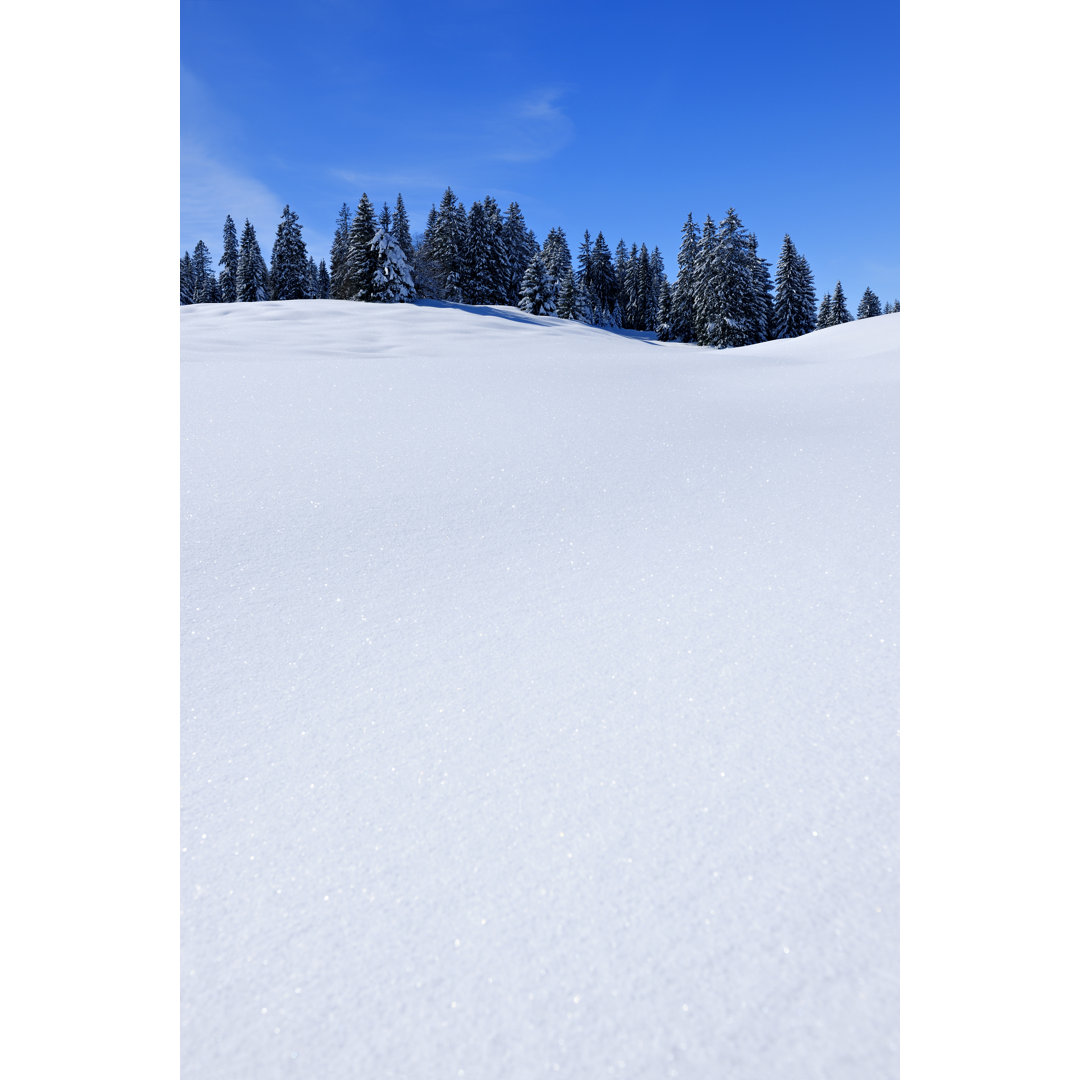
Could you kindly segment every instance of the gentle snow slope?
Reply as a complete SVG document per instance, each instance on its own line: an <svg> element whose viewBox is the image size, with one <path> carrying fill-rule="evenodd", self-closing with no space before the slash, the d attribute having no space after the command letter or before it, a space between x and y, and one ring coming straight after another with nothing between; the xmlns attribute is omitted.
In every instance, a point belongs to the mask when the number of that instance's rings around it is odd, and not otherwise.
<svg viewBox="0 0 1080 1080"><path fill-rule="evenodd" d="M498 309L305 301L182 309L182 1059L185 1079L642 1077L865 1080L898 1074L898 315L734 351L701 350Z"/></svg>

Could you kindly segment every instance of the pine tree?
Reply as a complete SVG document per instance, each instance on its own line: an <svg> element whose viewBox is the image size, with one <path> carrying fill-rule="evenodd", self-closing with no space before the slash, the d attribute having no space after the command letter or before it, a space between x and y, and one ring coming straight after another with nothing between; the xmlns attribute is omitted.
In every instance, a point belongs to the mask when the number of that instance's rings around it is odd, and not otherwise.
<svg viewBox="0 0 1080 1080"><path fill-rule="evenodd" d="M683 237L677 259L679 269L671 298L670 340L687 342L695 340L695 267L700 241L699 231L690 213L683 228Z"/></svg>
<svg viewBox="0 0 1080 1080"><path fill-rule="evenodd" d="M318 270L318 299L331 299L331 279L326 266L325 260L320 260Z"/></svg>
<svg viewBox="0 0 1080 1080"><path fill-rule="evenodd" d="M522 281L521 295L518 306L524 311L536 315L554 315L556 312L554 290L553 284L548 276L541 253L537 250L528 266Z"/></svg>
<svg viewBox="0 0 1080 1080"><path fill-rule="evenodd" d="M572 259L564 230L557 226L550 230L542 248L542 255L548 275L551 281L556 283L557 292L561 292L562 283L567 271L572 271Z"/></svg>
<svg viewBox="0 0 1080 1080"><path fill-rule="evenodd" d="M227 215L224 226L223 235L223 255L218 265L222 268L219 277L219 286L222 302L229 303L235 302L237 298L236 289L236 280L237 266L239 254L236 228L231 215Z"/></svg>
<svg viewBox="0 0 1080 1080"><path fill-rule="evenodd" d="M303 295L305 299L317 299L319 296L319 276L318 267L313 258L309 256L306 268L304 283L304 291Z"/></svg>
<svg viewBox="0 0 1080 1080"><path fill-rule="evenodd" d="M650 258L650 324L655 327L658 323L659 313L660 288L662 283L666 283L666 276L664 262L658 247L654 245ZM670 307L670 286L669 288L669 309ZM668 316L670 320L670 310Z"/></svg>
<svg viewBox="0 0 1080 1080"><path fill-rule="evenodd" d="M209 250L201 239L196 245L191 260L193 275L192 302L198 304L214 302L217 294L216 282L212 268L212 260Z"/></svg>
<svg viewBox="0 0 1080 1080"><path fill-rule="evenodd" d="M672 298L666 277L661 277L658 295L655 328L658 341L672 341L671 313L672 309Z"/></svg>
<svg viewBox="0 0 1080 1080"><path fill-rule="evenodd" d="M590 261L590 269L592 277L592 295L590 299L594 308L595 325L611 327L621 326L621 311L618 304L615 270L609 249L601 231L597 235Z"/></svg>
<svg viewBox="0 0 1080 1080"><path fill-rule="evenodd" d="M519 205L512 201L508 206L502 228L502 237L508 265L508 270L504 288L505 304L516 304L525 271L532 256L532 246L529 241L529 232Z"/></svg>
<svg viewBox="0 0 1080 1080"><path fill-rule="evenodd" d="M831 293L826 293L823 297L817 315L817 329L826 328L835 324L833 317L833 302Z"/></svg>
<svg viewBox="0 0 1080 1080"><path fill-rule="evenodd" d="M436 272L440 298L455 303L463 303L463 284L467 219L463 206L448 185L435 217L434 228L425 237L425 243L430 246L429 256Z"/></svg>
<svg viewBox="0 0 1080 1080"><path fill-rule="evenodd" d="M715 224L707 213L703 226L694 265L693 292L694 326L693 340L700 346L715 346L720 344L720 311L718 291L719 274L717 265L718 257L718 243Z"/></svg>
<svg viewBox="0 0 1080 1080"><path fill-rule="evenodd" d="M241 302L261 302L267 300L269 295L269 277L266 265L259 246L254 228L246 218L241 240L237 268L237 299Z"/></svg>
<svg viewBox="0 0 1080 1080"><path fill-rule="evenodd" d="M558 285L556 308L556 313L560 318L580 321L583 317L583 313L580 295L575 275L572 269L567 269Z"/></svg>
<svg viewBox="0 0 1080 1080"><path fill-rule="evenodd" d="M307 267L307 254L297 214L287 204L283 210L272 252L270 271L270 295L272 300L288 300L304 298Z"/></svg>
<svg viewBox="0 0 1080 1080"><path fill-rule="evenodd" d="M629 254L624 241L620 238L615 250L613 258L615 285L615 297L616 303L622 313L625 313L628 301L627 290L627 280L629 264ZM636 243L634 255L636 256Z"/></svg>
<svg viewBox="0 0 1080 1080"><path fill-rule="evenodd" d="M842 289L841 283L838 281L832 296L831 316L833 325L838 325L852 321L852 317L846 306L846 298Z"/></svg>
<svg viewBox="0 0 1080 1080"><path fill-rule="evenodd" d="M430 239L435 234L437 222L437 210L432 204L428 217L426 228L415 247L414 256L411 261L413 268L413 275L418 297L430 299L441 299L441 294L438 281L438 269L432 257Z"/></svg>
<svg viewBox="0 0 1080 1080"><path fill-rule="evenodd" d="M375 265L373 300L385 303L409 303L417 297L410 267L390 227L379 226L371 242Z"/></svg>
<svg viewBox="0 0 1080 1080"><path fill-rule="evenodd" d="M883 314L888 314L892 313L892 305L890 301L886 301L884 309Z"/></svg>
<svg viewBox="0 0 1080 1080"><path fill-rule="evenodd" d="M400 191L397 196L396 204L391 223L391 230L398 245L407 263L411 264L415 256L415 251L410 229L409 220Z"/></svg>
<svg viewBox="0 0 1080 1080"><path fill-rule="evenodd" d="M893 301L893 310L892 308L893 313L900 313L900 303L898 299Z"/></svg>
<svg viewBox="0 0 1080 1080"><path fill-rule="evenodd" d="M375 255L370 245L376 230L374 209L366 192L363 192L350 225L346 285L347 299L370 302L375 300L375 280L376 264Z"/></svg>
<svg viewBox="0 0 1080 1080"><path fill-rule="evenodd" d="M857 318L861 319L878 316L882 314L880 299L872 291L868 285L857 308Z"/></svg>
<svg viewBox="0 0 1080 1080"><path fill-rule="evenodd" d="M350 298L348 291L348 259L351 213L347 204L343 203L339 212L330 254L330 298L342 300Z"/></svg>
<svg viewBox="0 0 1080 1080"><path fill-rule="evenodd" d="M180 305L191 305L194 301L194 273L190 254L186 251L184 256L180 261Z"/></svg>
<svg viewBox="0 0 1080 1080"><path fill-rule="evenodd" d="M730 209L718 228L714 278L718 319L715 343L722 348L743 346L756 341L759 303L757 295L755 266L756 258L751 247L749 235L744 228L734 208Z"/></svg>
<svg viewBox="0 0 1080 1080"><path fill-rule="evenodd" d="M813 279L805 260L796 250L789 235L785 235L780 255L776 267L776 296L774 306L774 319L773 336L779 339L796 337L809 332L815 328Z"/></svg>

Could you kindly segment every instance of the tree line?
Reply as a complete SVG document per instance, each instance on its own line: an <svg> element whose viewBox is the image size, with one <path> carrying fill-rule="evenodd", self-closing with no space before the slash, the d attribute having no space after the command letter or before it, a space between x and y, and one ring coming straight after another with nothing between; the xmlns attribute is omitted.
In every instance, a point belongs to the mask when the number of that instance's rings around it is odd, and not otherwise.
<svg viewBox="0 0 1080 1080"><path fill-rule="evenodd" d="M180 304L249 302L301 299L331 299L398 303L426 297L471 305L511 305L531 313L576 320L596 326L655 332L658 339L725 348L800 335L853 320L840 281L817 304L813 275L806 260L786 234L775 268L758 253L758 241L732 207L718 223L708 214L699 227L690 213L683 227L675 282L669 282L659 248L620 240L612 252L601 231L594 240L586 229L575 266L564 229L553 227L541 245L515 201L503 212L492 195L473 203L469 211L448 186L438 206L432 205L423 233L413 234L400 192L393 211L386 202L379 213L365 192L354 211L343 203L337 218L328 267L308 256L297 214L285 206L267 267L250 221L246 220L239 238L232 217L226 215L218 272L203 240L180 263ZM855 313L861 319L899 311L899 300L884 305L868 286Z"/></svg>

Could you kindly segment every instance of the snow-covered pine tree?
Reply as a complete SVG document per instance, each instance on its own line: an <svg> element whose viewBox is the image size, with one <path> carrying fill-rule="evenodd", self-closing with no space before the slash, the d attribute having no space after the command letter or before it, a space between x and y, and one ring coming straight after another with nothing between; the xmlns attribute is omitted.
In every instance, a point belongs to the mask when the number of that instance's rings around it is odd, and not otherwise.
<svg viewBox="0 0 1080 1080"><path fill-rule="evenodd" d="M325 260L320 260L318 270L318 299L327 299L331 298L331 282L330 275L327 270Z"/></svg>
<svg viewBox="0 0 1080 1080"><path fill-rule="evenodd" d="M700 240L699 231L690 213L682 231L682 241L677 258L678 271L671 297L670 340L686 342L695 340L695 266Z"/></svg>
<svg viewBox="0 0 1080 1080"><path fill-rule="evenodd" d="M521 295L518 306L524 311L536 315L555 315L556 311L553 285L548 276L541 252L537 250L526 269L522 284Z"/></svg>
<svg viewBox="0 0 1080 1080"><path fill-rule="evenodd" d="M583 321L595 326L596 320L595 309L596 305L593 287L592 260L592 244L589 230L585 229L583 241L579 248L578 259L579 264L577 274L578 293L583 313Z"/></svg>
<svg viewBox="0 0 1080 1080"><path fill-rule="evenodd" d="M436 270L440 298L457 303L463 302L467 217L463 206L448 185L434 220L434 230L425 235L425 244L429 246L429 257Z"/></svg>
<svg viewBox="0 0 1080 1080"><path fill-rule="evenodd" d="M550 230L542 248L542 255L548 275L551 281L555 283L557 294L561 289L561 284L567 271L572 269L572 259L565 232L562 227L556 226Z"/></svg>
<svg viewBox="0 0 1080 1080"><path fill-rule="evenodd" d="M888 314L892 313L892 305L890 301L886 301L885 308L884 306L883 314Z"/></svg>
<svg viewBox="0 0 1080 1080"><path fill-rule="evenodd" d="M858 306L856 315L858 319L862 319L881 315L882 313L880 300L868 285L865 291Z"/></svg>
<svg viewBox="0 0 1080 1080"><path fill-rule="evenodd" d="M392 231L392 227L379 226L370 244L375 258L375 268L374 301L386 303L409 303L417 297L410 267Z"/></svg>
<svg viewBox="0 0 1080 1080"><path fill-rule="evenodd" d="M351 212L347 204L343 203L339 211L330 253L330 298L342 300L349 299L348 288L348 259Z"/></svg>
<svg viewBox="0 0 1080 1080"><path fill-rule="evenodd" d="M595 325L609 327L620 327L621 308L619 310L615 273L610 251L602 232L598 231L590 262L590 268L592 276L592 299L594 303Z"/></svg>
<svg viewBox="0 0 1080 1080"><path fill-rule="evenodd" d="M392 228L391 221L391 214L388 203L385 200L377 220L377 228L382 228L385 232L390 232Z"/></svg>
<svg viewBox="0 0 1080 1080"><path fill-rule="evenodd" d="M893 303L893 310L892 308L893 313L900 313L900 303L898 299L895 299Z"/></svg>
<svg viewBox="0 0 1080 1080"><path fill-rule="evenodd" d="M658 341L671 341L671 315L672 303L671 292L666 277L661 276L658 293L655 326Z"/></svg>
<svg viewBox="0 0 1080 1080"><path fill-rule="evenodd" d="M268 299L269 289L268 271L257 240L255 230L249 220L245 219L245 224L241 237L240 248L237 266L237 299L241 302L261 302Z"/></svg>
<svg viewBox="0 0 1080 1080"><path fill-rule="evenodd" d="M627 279L629 264L629 254L624 241L621 237L616 246L613 257L615 284L615 294L616 302L621 312L625 313L628 301L627 290ZM635 246L635 258L636 256L636 243Z"/></svg>
<svg viewBox="0 0 1080 1080"><path fill-rule="evenodd" d="M559 283L556 307L556 313L560 318L581 321L583 317L583 313L580 295L575 275L572 269L567 269Z"/></svg>
<svg viewBox="0 0 1080 1080"><path fill-rule="evenodd" d="M797 251L786 233L776 267L776 293L774 305L774 337L778 339L794 338L805 332L805 299Z"/></svg>
<svg viewBox="0 0 1080 1080"><path fill-rule="evenodd" d="M511 202L506 211L501 233L508 265L508 272L505 284L505 304L516 304L524 274L532 255L531 246L528 239L529 233L521 209L517 202Z"/></svg>
<svg viewBox="0 0 1080 1080"><path fill-rule="evenodd" d="M270 295L272 300L286 300L299 299L305 297L305 283L307 268L307 254L297 215L288 204L284 207L278 227L270 265Z"/></svg>
<svg viewBox="0 0 1080 1080"><path fill-rule="evenodd" d="M716 291L718 302L718 330L716 343L722 348L743 346L757 341L758 306L755 273L756 256L752 252L749 236L733 207L729 209L717 232Z"/></svg>
<svg viewBox="0 0 1080 1080"><path fill-rule="evenodd" d="M304 285L304 293L303 295L305 299L317 299L319 296L319 278L318 267L313 258L309 255L307 264Z"/></svg>
<svg viewBox="0 0 1080 1080"><path fill-rule="evenodd" d="M703 224L694 264L693 293L694 327L693 340L700 346L717 346L719 342L719 299L717 294L719 278L718 267L718 243L715 223L708 213Z"/></svg>
<svg viewBox="0 0 1080 1080"><path fill-rule="evenodd" d="M216 282L212 268L212 260L209 250L201 239L196 245L192 257L193 283L192 302L198 304L214 302L217 291Z"/></svg>
<svg viewBox="0 0 1080 1080"><path fill-rule="evenodd" d="M493 196L487 195L483 202L484 212L487 217L490 241L488 248L487 275L492 284L492 303L497 304L513 305L516 301L516 294L511 294L509 287L511 272L510 260L504 235L504 221L502 212Z"/></svg>
<svg viewBox="0 0 1080 1080"><path fill-rule="evenodd" d="M368 302L375 301L375 255L370 245L376 230L374 207L365 191L359 200L357 209L353 216L349 233L346 286L347 299Z"/></svg>
<svg viewBox="0 0 1080 1080"><path fill-rule="evenodd" d="M832 305L831 309L833 326L853 321L852 317L846 306L846 298L842 289L841 283L838 281L832 295Z"/></svg>
<svg viewBox="0 0 1080 1080"><path fill-rule="evenodd" d="M409 220L401 193L399 191L391 223L391 230L398 244L407 263L412 264L415 254L415 249L410 230Z"/></svg>
<svg viewBox="0 0 1080 1080"><path fill-rule="evenodd" d="M231 303L236 301L236 279L237 265L239 254L236 228L231 215L227 215L225 221L223 232L223 255L218 265L222 268L219 275L219 286L222 302Z"/></svg>
<svg viewBox="0 0 1080 1080"><path fill-rule="evenodd" d="M826 293L823 297L817 313L816 325L817 329L825 328L834 325L833 312L833 302L831 293Z"/></svg>
<svg viewBox="0 0 1080 1080"><path fill-rule="evenodd" d="M806 258L801 254L797 254L795 258L796 269L797 294L801 301L801 334L812 332L817 327L816 308L816 295L813 276Z"/></svg>
<svg viewBox="0 0 1080 1080"><path fill-rule="evenodd" d="M666 276L664 262L658 247L654 245L650 258L650 317L651 325L655 327L658 323L660 287L662 282L666 282ZM670 307L670 285L669 287L669 309ZM670 322L670 310L668 317Z"/></svg>
<svg viewBox="0 0 1080 1080"><path fill-rule="evenodd" d="M190 254L186 251L184 256L180 261L180 305L191 305L194 301L194 273Z"/></svg>

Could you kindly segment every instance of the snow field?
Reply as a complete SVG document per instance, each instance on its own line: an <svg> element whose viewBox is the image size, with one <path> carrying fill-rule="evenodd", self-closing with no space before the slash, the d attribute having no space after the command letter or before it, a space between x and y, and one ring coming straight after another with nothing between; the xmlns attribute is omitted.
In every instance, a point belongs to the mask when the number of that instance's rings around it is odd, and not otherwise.
<svg viewBox="0 0 1080 1080"><path fill-rule="evenodd" d="M701 350L498 308L298 301L182 308L182 1062L185 1079L239 1077L886 1077L898 1074L898 316L886 316L739 350Z"/></svg>

